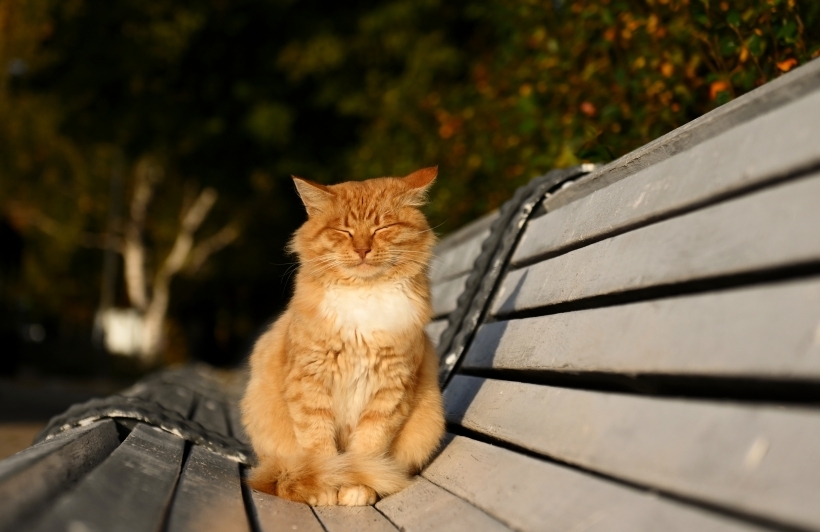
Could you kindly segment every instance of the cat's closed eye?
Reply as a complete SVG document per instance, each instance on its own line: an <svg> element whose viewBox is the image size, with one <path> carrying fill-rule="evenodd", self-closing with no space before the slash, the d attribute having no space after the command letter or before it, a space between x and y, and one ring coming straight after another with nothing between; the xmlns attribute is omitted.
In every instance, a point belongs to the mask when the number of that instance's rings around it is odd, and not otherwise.
<svg viewBox="0 0 820 532"><path fill-rule="evenodd" d="M382 231L400 224L396 223L392 223L394 224L390 224L383 226L379 227L373 230L373 235L374 235L378 232Z"/></svg>
<svg viewBox="0 0 820 532"><path fill-rule="evenodd" d="M349 230L334 228L329 228L331 229L338 232L345 234L352 238L353 236L352 232L348 231Z"/></svg>

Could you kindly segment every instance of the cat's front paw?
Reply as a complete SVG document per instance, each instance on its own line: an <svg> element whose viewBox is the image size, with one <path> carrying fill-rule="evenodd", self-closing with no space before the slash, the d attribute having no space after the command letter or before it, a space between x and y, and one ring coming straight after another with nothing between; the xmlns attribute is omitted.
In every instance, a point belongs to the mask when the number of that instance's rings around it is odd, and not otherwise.
<svg viewBox="0 0 820 532"><path fill-rule="evenodd" d="M338 504L338 498L339 492L333 488L325 488L323 489L319 489L309 494L304 497L307 503L312 506L333 506Z"/></svg>
<svg viewBox="0 0 820 532"><path fill-rule="evenodd" d="M316 486L315 484L296 480L298 481L290 481L280 482L276 491L276 495L291 500L299 502L304 502L312 506L332 506L338 504L338 489L331 487L324 487Z"/></svg>
<svg viewBox="0 0 820 532"><path fill-rule="evenodd" d="M370 487L362 485L356 485L352 486L345 486L340 489L338 493L338 504L346 506L362 506L375 504L377 497L376 492Z"/></svg>

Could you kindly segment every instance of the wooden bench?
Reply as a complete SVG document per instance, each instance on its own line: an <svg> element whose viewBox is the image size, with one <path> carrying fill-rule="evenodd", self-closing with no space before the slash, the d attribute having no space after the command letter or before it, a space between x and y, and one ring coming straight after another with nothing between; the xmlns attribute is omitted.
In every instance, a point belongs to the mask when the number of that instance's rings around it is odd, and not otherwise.
<svg viewBox="0 0 820 532"><path fill-rule="evenodd" d="M107 416L82 418L82 407L49 426L50 438L0 463L0 530L87 531L189 530L466 531L683 531L820 530L820 60L813 61L604 167L563 170L541 177L504 207L441 241L431 272L436 319L427 328L439 347L449 432L439 454L409 488L366 508L312 508L251 491L241 483L250 457L235 410L242 376L195 367L163 373L131 388Z"/></svg>

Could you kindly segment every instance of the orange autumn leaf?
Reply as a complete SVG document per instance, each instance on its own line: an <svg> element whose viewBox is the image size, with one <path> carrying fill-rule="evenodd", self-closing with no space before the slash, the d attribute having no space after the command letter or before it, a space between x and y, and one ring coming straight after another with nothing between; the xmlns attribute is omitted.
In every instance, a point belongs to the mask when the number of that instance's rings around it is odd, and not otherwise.
<svg viewBox="0 0 820 532"><path fill-rule="evenodd" d="M730 88L730 84L725 80L719 80L714 82L710 86L710 99L714 100L720 92L728 91Z"/></svg>
<svg viewBox="0 0 820 532"><path fill-rule="evenodd" d="M797 60L794 58L790 58L783 61L775 63L778 69L783 72L788 72L797 65Z"/></svg>
<svg viewBox="0 0 820 532"><path fill-rule="evenodd" d="M594 116L597 112L596 107L592 103L588 101L583 101L580 106L580 111L584 114L590 117Z"/></svg>

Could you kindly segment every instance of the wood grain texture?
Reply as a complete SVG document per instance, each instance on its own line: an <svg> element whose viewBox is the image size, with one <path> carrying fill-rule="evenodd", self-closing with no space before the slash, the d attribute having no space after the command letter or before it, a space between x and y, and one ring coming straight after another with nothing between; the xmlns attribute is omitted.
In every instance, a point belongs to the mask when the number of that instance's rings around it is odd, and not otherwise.
<svg viewBox="0 0 820 532"><path fill-rule="evenodd" d="M490 233L489 227L468 239L458 244L441 251L435 255L430 266L430 277L431 281L434 285L442 281L459 275L471 270L474 262L481 252L481 247L484 241Z"/></svg>
<svg viewBox="0 0 820 532"><path fill-rule="evenodd" d="M159 530L176 483L183 455L184 441L176 436L144 424L139 423L121 445L101 464L81 480L73 490L60 497L52 507L45 511L40 519L30 525L26 530L40 532L135 532Z"/></svg>
<svg viewBox="0 0 820 532"><path fill-rule="evenodd" d="M20 523L70 487L109 456L120 443L114 421L102 420L87 426L67 430L51 439L31 447L7 459L0 462L0 531L21 530Z"/></svg>
<svg viewBox="0 0 820 532"><path fill-rule="evenodd" d="M404 532L472 532L509 531L510 529L495 519L458 497L422 478L417 478L409 487L377 503L376 508Z"/></svg>
<svg viewBox="0 0 820 532"><path fill-rule="evenodd" d="M199 446L193 445L184 466L169 515L168 532L175 532L207 530L216 532L243 531L251 531L249 525L242 495L239 464ZM194 413L193 420L214 431L224 434L229 434L226 415L222 404L202 396Z"/></svg>
<svg viewBox="0 0 820 532"><path fill-rule="evenodd" d="M448 421L511 443L555 459L632 482L796 526L820 529L820 506L816 502L820 487L820 411L809 408L747 405L689 400L664 399L568 389L456 376L444 392Z"/></svg>
<svg viewBox="0 0 820 532"><path fill-rule="evenodd" d="M582 529L587 532L686 532L691 531L736 532L762 529L751 525L643 491L621 485L575 470L466 438L457 436L447 443L442 452L422 474L425 478L473 504L515 530L527 532L562 532Z"/></svg>
<svg viewBox="0 0 820 532"><path fill-rule="evenodd" d="M350 507L336 506L334 507L314 507L314 511L327 532L397 532L398 530L391 522L372 506Z"/></svg>
<svg viewBox="0 0 820 532"><path fill-rule="evenodd" d="M261 532L295 531L300 532L324 532L323 528L308 505L287 500L251 489L251 500L258 525Z"/></svg>
<svg viewBox="0 0 820 532"><path fill-rule="evenodd" d="M447 319L442 319L440 320L432 321L425 326L425 330L427 334L434 346L437 346L439 342L441 336L446 329L448 327L449 323Z"/></svg>
<svg viewBox="0 0 820 532"><path fill-rule="evenodd" d="M820 223L820 173L807 177L613 237L510 273L504 281L493 303L493 312L498 314L659 285L744 273L820 260L820 239L816 236Z"/></svg>
<svg viewBox="0 0 820 532"><path fill-rule="evenodd" d="M644 373L733 377L802 378L820 379L820 280L813 279L616 306L569 312L539 317L486 324L480 328L462 365L464 369L488 368L572 372L612 372L624 374L640 374Z"/></svg>
<svg viewBox="0 0 820 532"><path fill-rule="evenodd" d="M820 143L817 139L817 125L820 121L820 90L776 110L741 125L693 148L634 174L612 185L534 220L528 226L513 257L513 265L545 253L554 253L614 231L644 223L667 212L688 208L708 200L788 173L794 170L814 166L820 163Z"/></svg>
<svg viewBox="0 0 820 532"><path fill-rule="evenodd" d="M623 156L593 172L587 177L583 178L574 186L551 197L545 203L546 210L549 211L576 200L675 155L691 148L739 125L773 111L820 88L820 60L815 59L743 95Z"/></svg>
<svg viewBox="0 0 820 532"><path fill-rule="evenodd" d="M431 290L434 318L440 318L445 316L456 309L458 298L464 290L469 273L461 276L445 281L433 286Z"/></svg>
<svg viewBox="0 0 820 532"><path fill-rule="evenodd" d="M206 530L214 532L234 532L251 531L242 496L239 467L237 463L198 446L194 445L191 449L180 478L170 511L167 532L194 532Z"/></svg>

